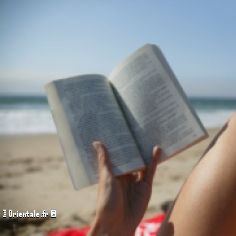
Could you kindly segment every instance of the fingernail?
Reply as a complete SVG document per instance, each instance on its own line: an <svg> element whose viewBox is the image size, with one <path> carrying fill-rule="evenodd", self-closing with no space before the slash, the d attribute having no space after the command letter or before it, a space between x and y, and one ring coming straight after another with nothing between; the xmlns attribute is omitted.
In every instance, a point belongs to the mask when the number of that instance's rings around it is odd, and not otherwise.
<svg viewBox="0 0 236 236"><path fill-rule="evenodd" d="M153 155L154 157L158 157L159 153L160 155L161 150L159 146L157 145L155 145L153 149Z"/></svg>
<svg viewBox="0 0 236 236"><path fill-rule="evenodd" d="M92 144L96 151L97 150L100 148L100 144L102 144L98 141L94 141Z"/></svg>

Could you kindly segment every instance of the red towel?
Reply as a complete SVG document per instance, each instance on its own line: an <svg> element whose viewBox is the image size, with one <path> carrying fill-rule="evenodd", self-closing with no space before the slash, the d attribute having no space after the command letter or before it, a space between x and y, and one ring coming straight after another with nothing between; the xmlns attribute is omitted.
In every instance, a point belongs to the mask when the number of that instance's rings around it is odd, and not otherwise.
<svg viewBox="0 0 236 236"><path fill-rule="evenodd" d="M156 236L158 230L161 224L165 217L165 214L160 214L151 218L143 220L139 225L136 230L134 236ZM86 236L87 233L89 229L89 227L84 227L82 228L75 228L65 229L48 233L47 236Z"/></svg>

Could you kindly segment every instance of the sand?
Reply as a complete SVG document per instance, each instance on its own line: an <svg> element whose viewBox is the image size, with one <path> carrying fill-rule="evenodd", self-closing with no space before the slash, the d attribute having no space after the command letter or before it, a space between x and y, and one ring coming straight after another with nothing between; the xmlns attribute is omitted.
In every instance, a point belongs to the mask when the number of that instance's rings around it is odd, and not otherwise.
<svg viewBox="0 0 236 236"><path fill-rule="evenodd" d="M57 137L53 134L19 135L0 136L0 208L1 212L0 225L0 229L1 235L39 235L57 229L68 227L81 227L90 224L95 213L96 197L96 186L89 187L79 191L73 189L67 169ZM149 217L161 212L160 204L168 200L173 200L177 194L186 177L199 159L203 151L210 141L212 137L217 131L217 129L209 129L210 138L192 147L159 166L156 173L153 186L153 193L145 217ZM31 211L41 212L44 210L48 212L52 209L56 209L57 213L57 218L33 219L26 219L6 221L2 219L3 209L21 212Z"/></svg>

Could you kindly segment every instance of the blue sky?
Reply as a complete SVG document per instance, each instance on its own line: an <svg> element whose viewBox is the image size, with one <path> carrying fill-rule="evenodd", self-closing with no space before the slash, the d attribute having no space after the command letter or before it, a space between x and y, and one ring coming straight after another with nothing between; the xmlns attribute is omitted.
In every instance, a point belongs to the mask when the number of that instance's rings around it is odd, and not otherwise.
<svg viewBox="0 0 236 236"><path fill-rule="evenodd" d="M108 75L117 63L123 59L134 50L146 43L153 43L159 45L188 95L213 96L236 96L236 16L235 12L236 6L236 1L200 0L196 1L190 0L168 1L170 0L142 1L89 0L85 1L61 0L0 0L0 94L6 93L31 94L40 94L44 92L43 85L50 80L85 73L100 73Z"/></svg>

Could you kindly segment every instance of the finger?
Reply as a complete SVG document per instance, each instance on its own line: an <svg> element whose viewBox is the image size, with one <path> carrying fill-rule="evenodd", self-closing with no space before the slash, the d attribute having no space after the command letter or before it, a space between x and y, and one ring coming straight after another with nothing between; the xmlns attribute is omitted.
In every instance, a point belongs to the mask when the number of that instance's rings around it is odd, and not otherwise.
<svg viewBox="0 0 236 236"><path fill-rule="evenodd" d="M161 151L160 147L156 146L153 149L152 160L149 165L148 165L146 170L144 174L143 180L150 184L152 184L154 175L155 175L157 164L158 164L161 152Z"/></svg>
<svg viewBox="0 0 236 236"><path fill-rule="evenodd" d="M141 177L141 173L140 175L139 171L134 172L130 173L130 181L133 182L139 182Z"/></svg>
<svg viewBox="0 0 236 236"><path fill-rule="evenodd" d="M138 182L139 182L143 179L144 175L144 171L140 170L141 171L138 171L134 173L133 174L133 181Z"/></svg>
<svg viewBox="0 0 236 236"><path fill-rule="evenodd" d="M98 166L99 178L103 172L107 173L109 173L107 174L112 175L111 167L111 163L110 162L108 153L106 148L101 142L97 141L95 141L94 143L93 141L93 146L96 152L96 153L98 160Z"/></svg>
<svg viewBox="0 0 236 236"><path fill-rule="evenodd" d="M142 170L138 172L138 181L142 181L144 177L144 171Z"/></svg>

